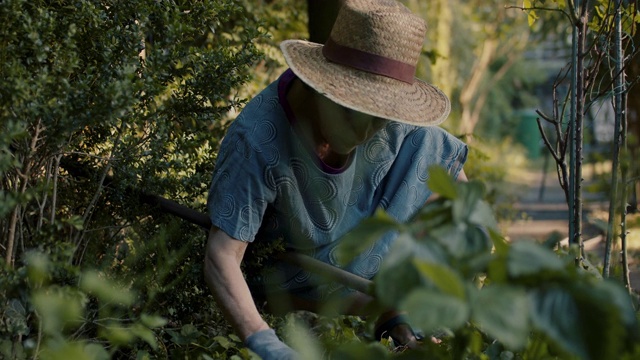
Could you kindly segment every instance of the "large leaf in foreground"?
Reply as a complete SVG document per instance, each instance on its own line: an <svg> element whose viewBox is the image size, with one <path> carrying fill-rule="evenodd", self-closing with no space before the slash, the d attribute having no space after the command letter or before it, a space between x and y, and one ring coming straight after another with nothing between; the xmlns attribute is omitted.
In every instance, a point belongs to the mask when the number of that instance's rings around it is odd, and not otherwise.
<svg viewBox="0 0 640 360"><path fill-rule="evenodd" d="M638 344L638 326L635 313L629 295L621 285L610 281L592 281L573 284L570 289L576 301L580 315L580 332L584 339L590 357L594 359L607 359L616 358L629 345Z"/></svg>
<svg viewBox="0 0 640 360"><path fill-rule="evenodd" d="M565 268L565 264L553 251L531 241L519 241L512 245L507 257L507 269L510 276L516 277L533 275L547 272L561 272Z"/></svg>
<svg viewBox="0 0 640 360"><path fill-rule="evenodd" d="M408 312L411 324L421 331L428 332L444 328L448 328L454 330L464 325L469 317L469 308L466 302L456 297L445 294L434 290L424 289L417 289L408 295L405 300L401 303L400 309Z"/></svg>
<svg viewBox="0 0 640 360"><path fill-rule="evenodd" d="M554 288L542 289L532 292L530 296L531 313L531 319L535 328L547 335L548 339L555 342L566 351L575 355L583 359L589 358L585 343L580 333L579 311L576 302L569 291L555 286Z"/></svg>
<svg viewBox="0 0 640 360"><path fill-rule="evenodd" d="M332 359L349 360L372 359L382 360L391 358L391 352L380 343L376 342L365 345L361 343L352 342L340 346L331 356Z"/></svg>
<svg viewBox="0 0 640 360"><path fill-rule="evenodd" d="M489 285L474 293L471 303L472 318L480 327L485 332L490 336L496 339L511 349L517 349L522 347L526 344L529 333L529 305L527 295L525 291L517 288L498 285Z"/></svg>
<svg viewBox="0 0 640 360"><path fill-rule="evenodd" d="M460 276L452 269L449 266L442 264L427 263L422 261L414 260L415 267L421 275L430 281L444 293L462 299L465 297L465 291L464 284Z"/></svg>
<svg viewBox="0 0 640 360"><path fill-rule="evenodd" d="M452 205L453 219L455 223L469 222L472 216L481 220L484 219L483 215L491 215L492 211L486 207L477 207L478 202L484 197L484 185L481 183L476 181L472 181L467 183L462 183L456 184L458 188L458 197L454 200ZM480 211L480 213L474 215L475 211ZM488 210L485 214L484 212Z"/></svg>
<svg viewBox="0 0 640 360"><path fill-rule="evenodd" d="M411 261L411 259L417 259L424 262L445 264L447 259L446 253L438 243L433 241L418 242L413 236L405 232L401 232L395 240L389 252L385 257L382 266L381 271L397 265L398 263L402 262Z"/></svg>
<svg viewBox="0 0 640 360"><path fill-rule="evenodd" d="M443 167L437 166L433 166L428 169L429 177L427 183L430 189L434 192L446 198L450 199L454 199L458 196L457 191L456 184L451 176Z"/></svg>
<svg viewBox="0 0 640 360"><path fill-rule="evenodd" d="M376 276L375 281L375 291L377 299L387 306L392 307L397 307L398 303L408 294L417 287L421 287L425 285L418 271L411 260L407 259L407 261L399 262L392 266L387 267Z"/></svg>

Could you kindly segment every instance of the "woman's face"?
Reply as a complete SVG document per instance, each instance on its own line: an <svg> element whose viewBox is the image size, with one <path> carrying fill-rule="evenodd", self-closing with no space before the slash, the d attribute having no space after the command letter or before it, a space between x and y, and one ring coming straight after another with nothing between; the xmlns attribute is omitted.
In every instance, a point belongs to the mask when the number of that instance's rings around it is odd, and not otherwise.
<svg viewBox="0 0 640 360"><path fill-rule="evenodd" d="M324 96L317 94L317 100L319 120L319 126L320 134L323 138L330 146L333 152L343 155L351 153L358 145L362 144L368 140L378 131L387 124L388 120L382 119L347 108L337 104Z"/></svg>

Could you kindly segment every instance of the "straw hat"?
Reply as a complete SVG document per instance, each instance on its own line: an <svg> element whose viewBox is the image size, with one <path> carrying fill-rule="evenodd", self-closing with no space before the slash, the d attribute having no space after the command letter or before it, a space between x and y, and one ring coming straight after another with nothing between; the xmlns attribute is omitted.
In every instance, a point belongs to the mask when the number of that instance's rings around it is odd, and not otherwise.
<svg viewBox="0 0 640 360"><path fill-rule="evenodd" d="M393 0L345 0L340 10L326 45L300 40L286 40L281 45L286 62L299 78L317 91L342 106L375 116L419 126L437 125L446 119L450 111L450 102L446 95L434 86L415 78L415 69L420 56L427 26L421 18L411 13L407 8Z"/></svg>

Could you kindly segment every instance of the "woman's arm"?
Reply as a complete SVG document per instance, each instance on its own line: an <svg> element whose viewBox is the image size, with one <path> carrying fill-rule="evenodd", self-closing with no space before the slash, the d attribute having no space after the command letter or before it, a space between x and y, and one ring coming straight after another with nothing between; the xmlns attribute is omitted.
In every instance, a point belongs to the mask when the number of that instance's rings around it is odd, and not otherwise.
<svg viewBox="0 0 640 360"><path fill-rule="evenodd" d="M206 250L204 272L205 279L224 315L243 340L255 332L269 328L268 324L261 317L254 302L240 267L241 262L248 244L245 242L234 239L221 230L214 227L210 230Z"/></svg>
<svg viewBox="0 0 640 360"><path fill-rule="evenodd" d="M247 346L265 360L292 360L298 358L297 354L289 347L277 338L275 333L262 318L258 311L240 267L241 262L248 244L233 238L217 228L211 228L206 249L204 272L205 279L224 315L244 341Z"/></svg>

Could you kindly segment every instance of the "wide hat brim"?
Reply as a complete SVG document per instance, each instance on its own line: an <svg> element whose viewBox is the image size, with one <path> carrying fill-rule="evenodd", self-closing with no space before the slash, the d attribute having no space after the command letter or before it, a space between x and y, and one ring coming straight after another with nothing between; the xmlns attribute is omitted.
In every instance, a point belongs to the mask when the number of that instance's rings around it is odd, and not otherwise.
<svg viewBox="0 0 640 360"><path fill-rule="evenodd" d="M440 124L448 117L451 108L450 101L444 93L434 86L416 78L412 84L395 79L355 69L328 61L322 53L323 45L302 40L285 40L280 46L286 61L293 72L305 83L334 102L351 109L378 117L418 126L431 126Z"/></svg>

